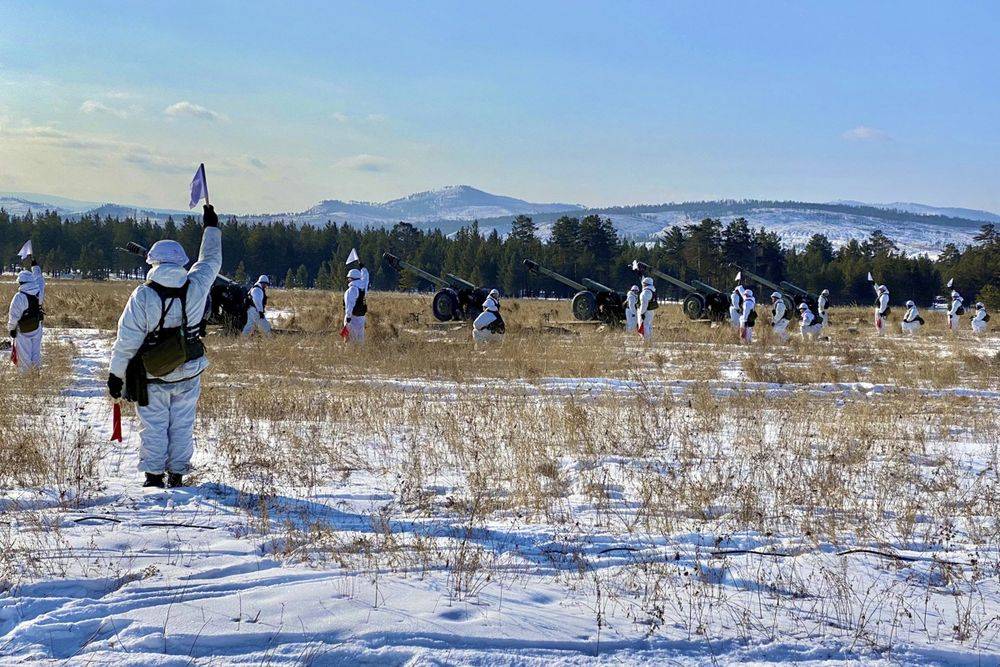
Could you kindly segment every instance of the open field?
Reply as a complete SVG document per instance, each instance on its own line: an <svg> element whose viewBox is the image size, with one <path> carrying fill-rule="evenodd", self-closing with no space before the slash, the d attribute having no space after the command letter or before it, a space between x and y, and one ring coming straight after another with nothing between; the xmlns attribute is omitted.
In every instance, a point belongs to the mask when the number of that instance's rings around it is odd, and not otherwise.
<svg viewBox="0 0 1000 667"><path fill-rule="evenodd" d="M675 305L658 309L652 346L619 332L571 324L566 301L503 301L509 334L503 344L474 350L467 325L434 325L427 295L371 294L368 345L358 350L339 342L339 294L273 290L270 304L289 333L246 341L211 334L191 488L145 492L137 484L137 423L128 407L125 443L109 443L110 411L103 391L113 327L131 285L51 282L48 291L47 367L42 377L19 378L5 364L0 379L11 398L0 403L0 572L0 656L71 664L113 660L119 664L574 664L590 662L698 664L736 662L999 664L1000 653L1000 334L946 333L943 314L924 312L929 329L915 338L874 338L868 309L834 308L828 340L778 343L759 326L760 342L742 347L731 329L687 321Z"/></svg>

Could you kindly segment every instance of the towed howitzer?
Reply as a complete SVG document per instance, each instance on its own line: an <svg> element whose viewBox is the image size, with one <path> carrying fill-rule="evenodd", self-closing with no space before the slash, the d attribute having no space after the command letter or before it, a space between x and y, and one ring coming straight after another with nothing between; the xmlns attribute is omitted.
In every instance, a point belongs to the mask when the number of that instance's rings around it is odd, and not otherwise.
<svg viewBox="0 0 1000 667"><path fill-rule="evenodd" d="M728 313L728 302L726 296L719 290L706 283L694 279L689 284L645 263L635 260L632 265L632 270L641 275L651 274L687 292L682 305L683 311L691 320L708 319L719 321L725 319Z"/></svg>
<svg viewBox="0 0 1000 667"><path fill-rule="evenodd" d="M738 265L734 265L738 270L742 274L761 285L777 292L781 293L781 298L785 305L786 311L790 316L794 313L797 306L797 302L783 290L781 286L749 270Z"/></svg>
<svg viewBox="0 0 1000 667"><path fill-rule="evenodd" d="M203 319L203 324L221 325L226 333L239 333L245 325L247 314L246 301L248 289L235 281L219 273L216 278L210 290ZM124 247L117 250L144 258L148 253L148 249L137 243L130 241Z"/></svg>
<svg viewBox="0 0 1000 667"><path fill-rule="evenodd" d="M530 259L524 259L523 264L529 272L546 276L578 291L572 298L572 311L575 319L582 321L600 321L607 324L621 326L625 319L625 296L612 288L586 277L580 282L575 281L545 267Z"/></svg>
<svg viewBox="0 0 1000 667"><path fill-rule="evenodd" d="M473 319L481 312L483 303L488 297L488 291L451 273L446 273L444 279L437 277L390 253L386 252L383 257L387 264L397 271L406 270L429 282L439 288L432 299L432 311L436 319L443 322L469 320Z"/></svg>

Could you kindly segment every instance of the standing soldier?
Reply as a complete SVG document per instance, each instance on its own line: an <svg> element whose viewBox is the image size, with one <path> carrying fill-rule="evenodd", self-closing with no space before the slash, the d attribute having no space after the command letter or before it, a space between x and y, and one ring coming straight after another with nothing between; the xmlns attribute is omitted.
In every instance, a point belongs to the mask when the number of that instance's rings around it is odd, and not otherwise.
<svg viewBox="0 0 1000 667"><path fill-rule="evenodd" d="M45 282L40 268L32 255L27 255L25 261L30 263L31 270L22 270L17 277L18 289L11 301L8 316L8 331L17 355L18 369L22 373L34 369L41 369L41 353L43 333Z"/></svg>
<svg viewBox="0 0 1000 667"><path fill-rule="evenodd" d="M500 295L497 289L492 289L482 306L483 312L473 321L473 338L476 343L502 340L505 333L505 324L500 313L499 299Z"/></svg>
<svg viewBox="0 0 1000 667"><path fill-rule="evenodd" d="M625 332L630 333L636 331L637 325L637 312L640 290L637 285L633 285L628 292L626 296L625 307L625 315L626 319L625 326Z"/></svg>
<svg viewBox="0 0 1000 667"><path fill-rule="evenodd" d="M885 327L886 322L890 313L889 298L889 293L886 285L877 285L876 288L875 316L875 326L878 337L884 335Z"/></svg>
<svg viewBox="0 0 1000 667"><path fill-rule="evenodd" d="M803 339L812 338L819 334L823 327L822 322L817 321L815 316L811 311L807 303L803 301L799 306L801 319L800 326L800 332Z"/></svg>
<svg viewBox="0 0 1000 667"><path fill-rule="evenodd" d="M817 323L821 328L826 327L829 323L828 318L829 296L829 289L823 289L817 299Z"/></svg>
<svg viewBox="0 0 1000 667"><path fill-rule="evenodd" d="M365 337L365 326L367 309L366 294L369 281L369 272L358 259L358 268L352 268L347 272L348 287L344 294L344 304L345 308L344 325L341 331L341 335L346 341L358 344L364 343Z"/></svg>
<svg viewBox="0 0 1000 667"><path fill-rule="evenodd" d="M653 311L659 308L652 277L646 276L641 280L642 288L639 297L639 306L637 312L637 318L639 322L639 332L644 338L646 342L651 341L653 332Z"/></svg>
<svg viewBox="0 0 1000 667"><path fill-rule="evenodd" d="M991 318L982 302L975 303L976 311L972 318L971 324L973 332L977 334L984 333L987 328L987 324Z"/></svg>
<svg viewBox="0 0 1000 667"><path fill-rule="evenodd" d="M247 318L247 322L241 334L245 337L251 335L256 329L266 336L271 333L271 327L266 318L267 294L266 290L270 283L269 276L261 275L255 284L248 292L245 303Z"/></svg>
<svg viewBox="0 0 1000 667"><path fill-rule="evenodd" d="M772 329L783 342L788 340L787 328L790 322L790 316L788 312L783 298L780 292L775 291L771 294L772 306Z"/></svg>
<svg viewBox="0 0 1000 667"><path fill-rule="evenodd" d="M965 311L963 303L963 299L959 293L953 290L951 294L952 301L947 315L949 328L953 334L958 332L960 323L960 317Z"/></svg>
<svg viewBox="0 0 1000 667"><path fill-rule="evenodd" d="M907 310L901 323L901 328L903 332L912 335L916 333L924 324L924 320L920 315L917 307L914 301L908 300L906 303Z"/></svg>
<svg viewBox="0 0 1000 667"><path fill-rule="evenodd" d="M735 328L739 328L740 324L742 304L742 299L741 286L738 285L731 294L730 299L730 304L729 313L731 326Z"/></svg>
<svg viewBox="0 0 1000 667"><path fill-rule="evenodd" d="M753 342L753 330L757 316L755 311L756 303L752 289L745 289L740 286L742 301L742 312L739 322L741 340L748 344Z"/></svg>
<svg viewBox="0 0 1000 667"><path fill-rule="evenodd" d="M137 403L137 411L142 426L139 470L145 473L145 487L164 487L164 472L170 487L183 486L183 476L189 472L194 449L193 435L197 403L201 388L201 375L209 364L201 339L201 323L211 288L222 266L222 246L217 214L211 205L205 204L203 218L204 229L198 260L189 270L184 269L189 260L182 246L175 240L160 240L153 245L145 259L151 266L144 283L133 292L118 322L117 338L112 349L108 388L110 396L116 401L124 397Z"/></svg>

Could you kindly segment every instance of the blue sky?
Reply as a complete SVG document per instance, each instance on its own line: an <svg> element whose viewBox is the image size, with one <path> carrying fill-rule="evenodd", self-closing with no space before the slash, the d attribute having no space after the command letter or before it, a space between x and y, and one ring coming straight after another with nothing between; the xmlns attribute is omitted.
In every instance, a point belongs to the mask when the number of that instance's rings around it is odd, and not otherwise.
<svg viewBox="0 0 1000 667"><path fill-rule="evenodd" d="M198 162L206 161L214 200L230 211L298 211L324 198L383 200L448 184L467 184L532 200L595 205L727 197L909 201L1000 210L1000 3L844 2L275 2L2 2L0 6L0 189L183 208L186 186Z"/></svg>

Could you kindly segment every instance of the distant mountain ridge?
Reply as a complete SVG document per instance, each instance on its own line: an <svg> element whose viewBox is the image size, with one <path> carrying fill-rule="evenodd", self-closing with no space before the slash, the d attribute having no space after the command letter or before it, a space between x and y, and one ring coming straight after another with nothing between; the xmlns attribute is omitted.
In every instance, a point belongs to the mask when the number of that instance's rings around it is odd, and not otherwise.
<svg viewBox="0 0 1000 667"><path fill-rule="evenodd" d="M905 252L937 255L947 243L967 245L984 222L1000 223L1000 214L958 207L937 207L907 202L875 204L846 200L822 203L768 200L721 200L588 208L578 204L530 202L512 197L492 194L465 184L416 193L382 203L327 199L302 212L272 213L235 216L246 222L291 222L298 225L321 226L329 222L348 223L358 227L389 227L403 220L424 229L438 228L449 234L477 219L483 232L508 233L515 215L531 215L545 237L558 217L565 215L580 217L592 214L610 217L621 236L639 241L654 240L672 227L696 223L708 216L726 221L744 216L752 227L762 227L779 234L788 245L804 245L814 233L825 233L836 246L867 238L874 229L884 230ZM162 223L169 216L179 219L193 212L187 211L92 203L33 193L0 193L0 207L13 214L51 210L72 219L87 215L148 218Z"/></svg>

